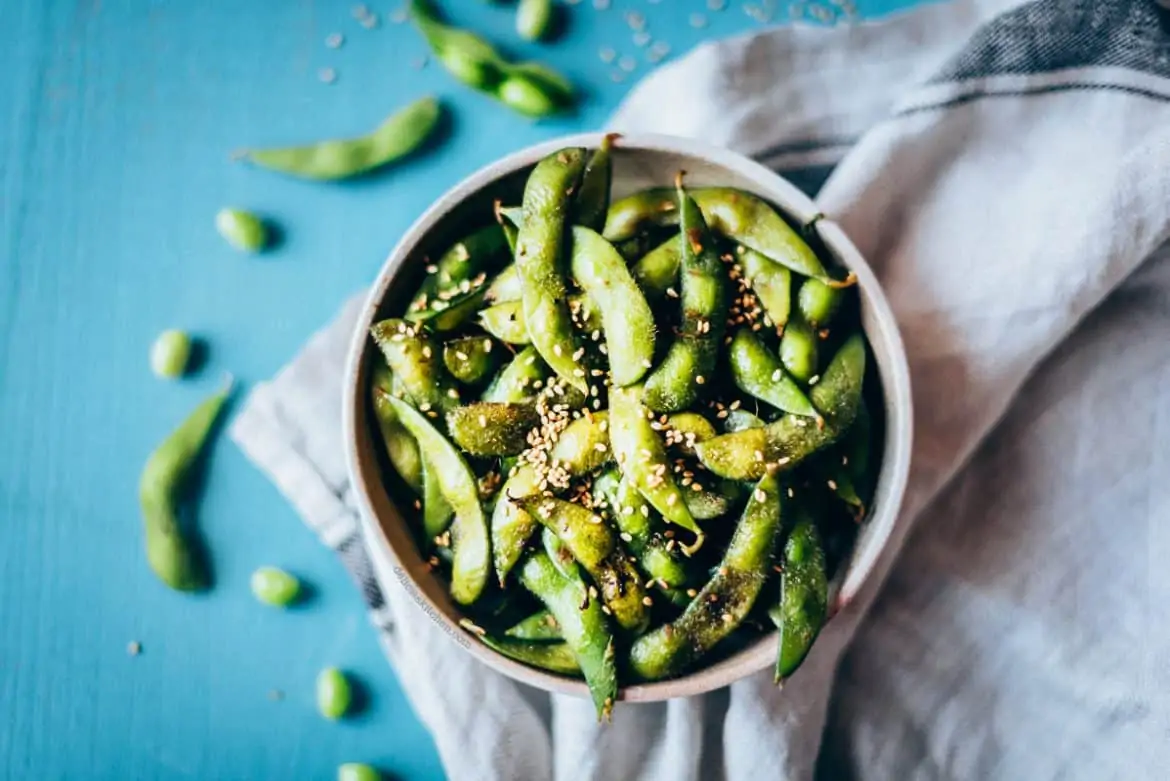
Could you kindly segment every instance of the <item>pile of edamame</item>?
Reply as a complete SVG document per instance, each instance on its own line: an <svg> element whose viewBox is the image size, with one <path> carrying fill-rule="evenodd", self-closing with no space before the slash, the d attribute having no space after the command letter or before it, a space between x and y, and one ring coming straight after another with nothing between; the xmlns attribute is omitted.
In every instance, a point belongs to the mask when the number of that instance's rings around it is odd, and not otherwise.
<svg viewBox="0 0 1170 781"><path fill-rule="evenodd" d="M519 207L496 203L496 223L464 226L442 256L420 261L427 275L401 316L376 322L370 333L379 350L369 392L393 494L405 499L422 554L465 612L464 627L499 654L559 675L585 678L601 719L609 716L621 683L670 679L733 652L775 626L780 637L775 674L779 682L800 666L828 614L828 584L854 537L875 481L869 408L880 409L877 382L865 386L867 354L851 272L830 267L770 204L745 191L719 187L688 188L681 172L672 187L647 190L610 203L612 135L597 149L565 148L543 159L530 172Z"/></svg>

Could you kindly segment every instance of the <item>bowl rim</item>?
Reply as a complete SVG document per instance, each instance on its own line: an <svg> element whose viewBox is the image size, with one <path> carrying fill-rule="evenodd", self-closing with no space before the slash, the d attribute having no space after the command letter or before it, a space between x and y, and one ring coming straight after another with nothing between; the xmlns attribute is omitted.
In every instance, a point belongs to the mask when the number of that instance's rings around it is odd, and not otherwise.
<svg viewBox="0 0 1170 781"><path fill-rule="evenodd" d="M752 184L749 189L804 223L819 215L817 227L825 246L857 276L864 306L872 312L870 328L863 328L871 348L879 337L886 350L886 360L877 362L887 409L883 461L871 514L866 522L872 542L863 550L855 546L830 616L849 603L868 580L890 538L901 507L909 472L913 413L909 371L903 341L887 299L870 266L841 228L830 218L820 215L813 201L784 177L742 154L698 141L665 134L622 134L617 144L621 149L685 155L731 172ZM548 673L512 660L467 637L465 630L425 593L393 548L377 516L369 485L361 477L360 425L365 423L358 410L364 406L363 365L371 349L367 331L400 270L405 266L417 244L456 206L500 179L529 166L556 150L570 146L597 148L606 132L592 132L562 136L525 147L487 164L457 183L431 204L402 235L382 265L360 311L348 353L344 379L343 414L347 474L359 508L360 528L379 572L388 565L415 603L455 642L491 668L515 680L545 690L588 698L588 689L582 681ZM710 692L774 664L777 632L771 632L732 655L681 677L621 687L618 699L629 702L650 702ZM386 492L389 503L398 510L393 498Z"/></svg>

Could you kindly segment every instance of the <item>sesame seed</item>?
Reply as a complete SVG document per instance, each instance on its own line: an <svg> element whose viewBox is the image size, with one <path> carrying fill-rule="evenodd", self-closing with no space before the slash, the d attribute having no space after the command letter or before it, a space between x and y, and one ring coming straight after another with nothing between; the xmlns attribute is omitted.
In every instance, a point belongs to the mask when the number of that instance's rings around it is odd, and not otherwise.
<svg viewBox="0 0 1170 781"><path fill-rule="evenodd" d="M344 36L339 33L332 33L325 38L325 44L328 48L335 49L340 48L344 42Z"/></svg>
<svg viewBox="0 0 1170 781"><path fill-rule="evenodd" d="M695 379L696 384L700 385L704 385L706 380L704 376L700 375L698 375Z"/></svg>
<svg viewBox="0 0 1170 781"><path fill-rule="evenodd" d="M131 641L127 646L127 653L131 656L136 656L140 654L142 649L141 644L137 641Z"/></svg>
<svg viewBox="0 0 1170 781"><path fill-rule="evenodd" d="M763 502L767 499L766 494L762 489L757 488L754 492L753 496L757 502Z"/></svg>
<svg viewBox="0 0 1170 781"><path fill-rule="evenodd" d="M826 482L830 490L836 491L838 487L837 483L831 479Z"/></svg>
<svg viewBox="0 0 1170 781"><path fill-rule="evenodd" d="M777 369L772 373L771 378L773 382L777 382L781 380L782 376L782 371L779 369Z"/></svg>
<svg viewBox="0 0 1170 781"><path fill-rule="evenodd" d="M726 623L730 623L734 620L730 613L724 612L721 616L722 620Z"/></svg>
<svg viewBox="0 0 1170 781"><path fill-rule="evenodd" d="M787 490L788 497L790 498L794 498L794 489L790 486Z"/></svg>
<svg viewBox="0 0 1170 781"><path fill-rule="evenodd" d="M650 596L646 596L642 598L642 603L646 606L653 606L653 601Z"/></svg>
<svg viewBox="0 0 1170 781"><path fill-rule="evenodd" d="M318 75L320 82L327 84L331 84L335 82L337 78L337 74L335 70L327 67L319 70Z"/></svg>

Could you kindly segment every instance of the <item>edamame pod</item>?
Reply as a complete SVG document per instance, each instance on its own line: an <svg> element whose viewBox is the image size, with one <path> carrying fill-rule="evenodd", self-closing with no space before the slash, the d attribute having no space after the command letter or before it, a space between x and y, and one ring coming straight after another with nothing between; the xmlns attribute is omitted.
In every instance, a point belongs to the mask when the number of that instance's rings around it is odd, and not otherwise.
<svg viewBox="0 0 1170 781"><path fill-rule="evenodd" d="M575 223L598 233L603 229L609 204L612 170L611 148L615 139L620 138L619 134L611 133L604 136L597 150L592 153L582 175L582 180L575 204Z"/></svg>
<svg viewBox="0 0 1170 781"><path fill-rule="evenodd" d="M781 329L788 321L791 309L791 297L792 273L787 267L771 260L760 253L742 246L736 248L738 260L747 283L763 308L773 326Z"/></svg>
<svg viewBox="0 0 1170 781"><path fill-rule="evenodd" d="M595 303L600 312L610 366L610 376L614 385L625 386L637 382L647 372L654 354L655 336L655 320L648 303L631 276L624 260L610 244L598 234L586 227L576 226L572 229L571 274L591 301Z"/></svg>
<svg viewBox="0 0 1170 781"><path fill-rule="evenodd" d="M771 560L781 525L781 487L775 473L768 473L757 484L716 573L676 620L641 637L633 643L630 653L630 666L642 679L655 680L679 674L710 650L740 625L754 604L770 571Z"/></svg>
<svg viewBox="0 0 1170 781"><path fill-rule="evenodd" d="M551 528L543 527L541 535L541 540L545 553L565 578L575 579L580 577L579 565L570 549L565 545Z"/></svg>
<svg viewBox="0 0 1170 781"><path fill-rule="evenodd" d="M788 373L802 382L808 382L816 373L819 353L817 334L810 324L798 316L790 319L785 328L780 343L780 359Z"/></svg>
<svg viewBox="0 0 1170 781"><path fill-rule="evenodd" d="M572 386L584 392L588 389L585 371L581 362L584 352L577 349L572 321L567 301L567 287L561 264L570 195L578 185L584 163L584 149L568 148L549 155L537 164L526 184L523 203L524 223L520 228L516 256L516 262L521 281L523 309L528 331L538 352L555 373Z"/></svg>
<svg viewBox="0 0 1170 781"><path fill-rule="evenodd" d="M520 640L535 641L558 641L563 639L561 633L559 625L553 615L545 608L520 621L505 632L506 636Z"/></svg>
<svg viewBox="0 0 1170 781"><path fill-rule="evenodd" d="M734 335L728 354L733 381L740 390L785 412L819 419L818 412L801 389L787 374L782 367L780 358L772 353L749 328L741 328Z"/></svg>
<svg viewBox="0 0 1170 781"><path fill-rule="evenodd" d="M792 674L804 660L827 617L828 591L825 555L819 534L814 523L809 518L804 518L796 524L784 546L783 570L780 581L780 602L769 610L769 615L778 630L780 639L774 678L778 683Z"/></svg>
<svg viewBox="0 0 1170 781"><path fill-rule="evenodd" d="M444 365L453 378L464 384L477 385L495 369L499 354L499 350L493 350L494 344L490 338L480 336L459 338L445 344L443 350Z"/></svg>
<svg viewBox="0 0 1170 781"><path fill-rule="evenodd" d="M646 627L649 618L644 601L645 595L638 576L628 558L620 547L616 536L601 516L577 504L550 498L533 498L520 501L521 507L553 532L598 586L603 600L620 627L637 633Z"/></svg>
<svg viewBox="0 0 1170 781"><path fill-rule="evenodd" d="M661 521L639 491L616 470L611 469L605 472L594 481L594 490L606 498L613 519L634 556L636 566L660 585L669 590L685 587L692 579L691 572L678 547L654 531Z"/></svg>
<svg viewBox="0 0 1170 781"><path fill-rule="evenodd" d="M823 327L829 324L838 310L846 294L841 288L828 285L818 279L810 278L802 283L798 292L798 308L803 318L809 323L817 327Z"/></svg>
<svg viewBox="0 0 1170 781"><path fill-rule="evenodd" d="M842 345L809 395L813 404L823 415L824 425L818 426L808 418L789 414L762 428L753 428L719 436L698 445L696 449L700 460L710 471L722 477L735 480L750 480L762 477L769 463L783 470L792 469L813 453L835 442L853 422L860 402L866 362L864 338L857 333Z"/></svg>
<svg viewBox="0 0 1170 781"><path fill-rule="evenodd" d="M694 456L694 446L717 435L715 428L703 415L695 412L680 412L668 416L665 431L667 445L675 447L684 454Z"/></svg>
<svg viewBox="0 0 1170 781"><path fill-rule="evenodd" d="M732 433L754 428L762 428L767 425L764 420L752 413L742 409L729 410L727 416L724 420L723 428L726 433Z"/></svg>
<svg viewBox="0 0 1170 781"><path fill-rule="evenodd" d="M398 420L388 400L391 393L392 379L389 368L376 361L371 382L371 402L387 456L393 468L411 490L417 495L423 495L423 472L422 463L417 444L414 439Z"/></svg>
<svg viewBox="0 0 1170 781"><path fill-rule="evenodd" d="M367 173L399 159L416 150L430 135L437 124L441 111L441 104L433 97L428 96L414 102L394 113L368 134L354 138L329 140L301 146L248 150L243 153L243 159L257 166L298 177L319 180L339 180Z"/></svg>
<svg viewBox="0 0 1170 781"><path fill-rule="evenodd" d="M678 281L679 268L682 257L682 245L677 236L672 236L636 261L631 268L631 274L649 301L656 301L673 294L677 295L676 285Z"/></svg>
<svg viewBox="0 0 1170 781"><path fill-rule="evenodd" d="M550 373L546 364L542 361L534 348L528 347L517 354L509 364L503 368L483 395L482 400L489 402L520 403L533 399L538 391L538 385L542 385Z"/></svg>
<svg viewBox="0 0 1170 781"><path fill-rule="evenodd" d="M460 396L442 361L441 351L436 341L425 329L398 319L389 319L378 322L371 327L371 335L381 351L389 367L419 410L429 417L437 418L439 413L459 405Z"/></svg>
<svg viewBox="0 0 1170 781"><path fill-rule="evenodd" d="M448 430L456 444L465 452L479 457L517 455L526 448L528 434L541 423L539 417L532 405L483 402L477 402L448 410L446 417Z"/></svg>
<svg viewBox="0 0 1170 781"><path fill-rule="evenodd" d="M507 638L501 639L494 638L489 635L483 635L478 639L490 648L516 661L561 675L576 677L581 677L581 669L576 656L570 647L565 642L532 642Z"/></svg>
<svg viewBox="0 0 1170 781"><path fill-rule="evenodd" d="M416 321L423 319L427 312L448 310L458 298L484 285L487 273L498 267L507 256L507 240L499 225L492 224L473 232L451 246L435 263L427 265L427 275L408 307L406 319Z"/></svg>
<svg viewBox="0 0 1170 781"><path fill-rule="evenodd" d="M231 382L199 404L183 423L163 441L147 460L139 481L139 499L143 518L147 559L153 571L163 583L175 590L192 591L203 589L207 584L207 575L197 551L184 534L178 519L179 503L193 464L198 458L231 391Z"/></svg>
<svg viewBox="0 0 1170 781"><path fill-rule="evenodd" d="M435 538L443 534L448 528L454 515L454 510L442 494L437 469L428 462L424 456L423 461L423 492L422 496L423 510L423 530L424 538L423 547L428 547L433 544Z"/></svg>
<svg viewBox="0 0 1170 781"><path fill-rule="evenodd" d="M498 303L508 301L519 301L522 295L521 285L518 271L514 263L505 267L492 281L489 285L485 295L485 301L492 303ZM512 245L512 253L515 254L515 247Z"/></svg>
<svg viewBox="0 0 1170 781"><path fill-rule="evenodd" d="M425 326L435 332L447 332L457 330L470 320L480 308L485 300L486 288L477 280L477 285L472 287L467 293L457 293L448 299L440 297L433 301L427 309L420 311L408 312L405 319L420 326Z"/></svg>
<svg viewBox="0 0 1170 781"><path fill-rule="evenodd" d="M532 343L530 338L524 317L523 307L521 301L505 301L479 311L479 318L481 327L490 334L505 343L516 345L526 345Z"/></svg>
<svg viewBox="0 0 1170 781"><path fill-rule="evenodd" d="M684 500L673 476L663 443L651 424L648 410L641 404L642 388L636 385L625 388L612 388L610 395L610 441L614 455L623 473L661 515L670 522L696 533L700 531Z"/></svg>
<svg viewBox="0 0 1170 781"><path fill-rule="evenodd" d="M564 641L573 652L589 687L599 719L608 719L617 695L617 678L613 639L602 610L600 600L590 599L586 586L582 581L569 580L559 573L545 554L538 551L529 556L521 568L520 577L522 585L536 596L555 617L562 630Z"/></svg>
<svg viewBox="0 0 1170 781"><path fill-rule="evenodd" d="M477 481L474 474L457 450L422 414L406 403L392 397L388 400L402 423L417 441L427 463L432 466L442 495L454 510L455 520L452 527L454 559L452 565L451 594L456 601L465 605L473 603L484 590L490 565L490 548L487 524L480 504Z"/></svg>

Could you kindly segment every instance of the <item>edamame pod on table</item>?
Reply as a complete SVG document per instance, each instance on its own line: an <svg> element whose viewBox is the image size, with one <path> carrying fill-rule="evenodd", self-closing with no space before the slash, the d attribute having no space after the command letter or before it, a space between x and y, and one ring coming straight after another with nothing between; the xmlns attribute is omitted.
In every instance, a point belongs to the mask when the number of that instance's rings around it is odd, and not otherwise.
<svg viewBox="0 0 1170 781"><path fill-rule="evenodd" d="M769 615L779 632L779 647L775 672L777 684L793 673L803 661L827 618L828 586L825 555L819 534L814 523L807 516L796 524L785 543L780 586L780 602L769 610Z"/></svg>
<svg viewBox="0 0 1170 781"><path fill-rule="evenodd" d="M482 400L489 402L519 403L533 399L539 391L539 387L548 377L550 372L534 348L528 347L517 354L508 365L503 368L483 395Z"/></svg>
<svg viewBox="0 0 1170 781"><path fill-rule="evenodd" d="M200 454L230 393L232 385L229 381L223 388L202 402L155 450L148 458L139 480L139 500L143 518L147 559L152 569L161 581L172 589L183 591L194 591L207 587L207 575L197 550L182 531L178 516L182 495L193 466Z"/></svg>
<svg viewBox="0 0 1170 781"><path fill-rule="evenodd" d="M391 397L389 401L402 423L415 438L428 465L433 466L440 492L454 510L455 518L452 526L454 559L452 566L451 592L454 599L464 605L473 603L483 592L490 567L490 548L488 528L480 502L477 482L474 474L456 448L420 413L407 403Z"/></svg>
<svg viewBox="0 0 1170 781"><path fill-rule="evenodd" d="M713 379L727 314L726 289L726 274L715 245L696 203L684 190L681 172L675 180L680 213L681 253L680 276L682 321L676 337L663 360L646 380L642 401L651 409L661 412L673 412L687 408L695 402L703 385Z"/></svg>
<svg viewBox="0 0 1170 781"><path fill-rule="evenodd" d="M572 247L570 261L571 274L591 301L599 308L613 385L624 386L637 382L648 371L654 354L655 336L655 320L648 303L631 276L624 260L608 241L587 227L575 226L572 230Z"/></svg>
<svg viewBox="0 0 1170 781"><path fill-rule="evenodd" d="M541 601L555 617L562 630L564 641L573 652L589 687L599 719L608 719L617 695L617 676L613 637L606 620L600 600L591 599L584 581L565 579L543 552L536 551L527 558L520 570L520 582Z"/></svg>
<svg viewBox="0 0 1170 781"><path fill-rule="evenodd" d="M833 278L810 247L767 202L748 192L732 188L711 187L694 189L691 193L711 230L757 252L803 276L814 277L832 286L849 286L857 281L851 272L843 281ZM630 237L647 224L670 224L678 220L678 208L669 203L673 196L667 188L655 188L631 195L612 204L608 213L604 235L611 241L619 241Z"/></svg>
<svg viewBox="0 0 1170 781"><path fill-rule="evenodd" d="M821 417L819 413L799 386L786 373L778 356L772 353L758 337L748 328L740 328L735 334L729 348L729 362L734 383L742 391L782 411L815 419Z"/></svg>
<svg viewBox="0 0 1170 781"><path fill-rule="evenodd" d="M610 442L621 471L659 513L667 520L697 534L701 533L683 498L674 477L662 442L648 417L648 410L641 404L642 388L636 385L625 388L612 388L610 395Z"/></svg>
<svg viewBox="0 0 1170 781"><path fill-rule="evenodd" d="M444 364L448 372L459 382L470 385L478 385L495 369L500 351L495 350L492 339L480 336L458 338L446 343L443 349Z"/></svg>
<svg viewBox="0 0 1170 781"><path fill-rule="evenodd" d="M371 334L391 370L417 408L428 417L437 418L440 413L459 405L460 395L444 365L440 346L426 329L398 319L386 319L371 326Z"/></svg>
<svg viewBox="0 0 1170 781"><path fill-rule="evenodd" d="M520 227L516 255L516 263L521 281L524 318L533 344L546 363L566 382L582 391L587 391L586 373L581 360L585 351L577 346L567 300L567 286L561 263L571 195L578 185L584 163L584 149L568 148L551 154L538 163L527 181L523 200L524 224Z"/></svg>
<svg viewBox="0 0 1170 781"><path fill-rule="evenodd" d="M843 344L809 394L811 402L823 414L824 426L819 426L806 417L789 414L762 428L752 428L719 436L698 445L696 449L701 462L714 474L733 480L749 480L761 478L769 464L783 470L792 469L813 453L835 442L853 422L860 402L866 362L864 338L857 333Z"/></svg>
<svg viewBox="0 0 1170 781"><path fill-rule="evenodd" d="M389 368L380 362L375 361L371 383L371 402L387 456L393 468L415 495L423 495L423 470L421 457L415 440L398 420L388 400L392 393L392 378Z"/></svg>
<svg viewBox="0 0 1170 781"><path fill-rule="evenodd" d="M561 675L581 677L581 668L573 651L566 642L534 642L516 639L502 638L494 638L486 634L479 637L484 644L507 657L526 664Z"/></svg>
<svg viewBox="0 0 1170 781"><path fill-rule="evenodd" d="M575 207L575 223L598 233L603 229L609 204L612 173L611 147L620 134L611 133L604 136L597 150L592 153L582 175L582 181L577 195Z"/></svg>
<svg viewBox="0 0 1170 781"><path fill-rule="evenodd" d="M618 625L627 630L636 632L644 629L650 619L644 603L645 593L629 559L621 549L615 534L599 515L577 504L552 498L529 498L521 501L521 507L552 531L596 584L606 605L611 611Z"/></svg>
<svg viewBox="0 0 1170 781"><path fill-rule="evenodd" d="M546 608L536 612L514 625L505 632L506 636L514 639L532 641L554 641L563 639L556 618Z"/></svg>
<svg viewBox="0 0 1170 781"><path fill-rule="evenodd" d="M307 145L279 148L246 150L242 155L243 159L257 166L298 177L319 180L339 180L370 172L397 160L418 149L435 128L441 113L441 104L433 97L428 96L414 102L394 113L368 134L354 138L328 140Z"/></svg>
<svg viewBox="0 0 1170 781"><path fill-rule="evenodd" d="M630 666L642 679L655 680L679 674L710 650L740 625L754 604L770 571L772 556L781 526L781 485L775 473L768 473L757 484L716 573L676 620L644 635L634 642L630 651Z"/></svg>
<svg viewBox="0 0 1170 781"><path fill-rule="evenodd" d="M453 440L465 452L479 457L517 455L528 446L527 438L530 432L540 424L540 419L533 405L484 402L477 402L450 409L447 413L447 426Z"/></svg>

